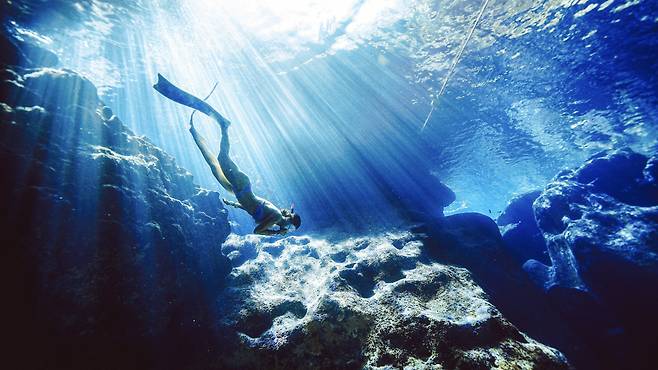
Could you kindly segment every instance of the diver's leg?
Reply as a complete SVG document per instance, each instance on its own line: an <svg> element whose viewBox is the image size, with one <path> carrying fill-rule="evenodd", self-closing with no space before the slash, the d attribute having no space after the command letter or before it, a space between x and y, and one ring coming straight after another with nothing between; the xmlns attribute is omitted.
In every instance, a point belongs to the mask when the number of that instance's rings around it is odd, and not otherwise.
<svg viewBox="0 0 658 370"><path fill-rule="evenodd" d="M200 150L205 160L209 166L214 176L222 186L228 191L232 192L233 190L231 184L226 177L218 161L214 156L205 140L196 130L190 119L190 132L197 146Z"/></svg>
<svg viewBox="0 0 658 370"><path fill-rule="evenodd" d="M240 171L237 165L232 160L229 155L230 147L228 128L226 125L220 125L221 131L220 151L217 160L224 173L224 174L235 190L239 192L251 184L247 175Z"/></svg>
<svg viewBox="0 0 658 370"><path fill-rule="evenodd" d="M230 147L230 142L228 132L228 128L225 126L221 126L221 130L220 151L218 156L218 160L226 160L232 162L229 155ZM234 162L233 165L235 165Z"/></svg>

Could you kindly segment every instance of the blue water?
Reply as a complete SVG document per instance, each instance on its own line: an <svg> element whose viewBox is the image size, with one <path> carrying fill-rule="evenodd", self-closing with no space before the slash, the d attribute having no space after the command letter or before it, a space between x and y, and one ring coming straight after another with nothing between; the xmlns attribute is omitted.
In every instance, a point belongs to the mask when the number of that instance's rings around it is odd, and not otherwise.
<svg viewBox="0 0 658 370"><path fill-rule="evenodd" d="M105 103L136 133L145 136L172 155L204 188L219 189L186 129L190 110L164 99L151 88L158 72L190 92L205 97L216 81L220 85L208 101L234 123L230 128L234 160L252 179L254 191L282 207L294 202L307 230L380 228L402 224L388 189L414 194L416 202L433 202L432 175L451 188L458 198L445 213L475 211L496 217L513 195L539 188L563 168L578 165L590 155L604 149L628 146L642 153L658 149L658 2L652 0L566 1L489 1L441 97L437 94L483 2L477 1L246 1L177 0L96 1L25 1L10 14L12 32L56 52L63 66L81 72L96 84ZM219 128L207 117L198 117L198 127L211 142L219 144ZM230 210L237 232L250 232L254 225L246 213ZM420 130L433 105L434 109L424 130Z"/></svg>

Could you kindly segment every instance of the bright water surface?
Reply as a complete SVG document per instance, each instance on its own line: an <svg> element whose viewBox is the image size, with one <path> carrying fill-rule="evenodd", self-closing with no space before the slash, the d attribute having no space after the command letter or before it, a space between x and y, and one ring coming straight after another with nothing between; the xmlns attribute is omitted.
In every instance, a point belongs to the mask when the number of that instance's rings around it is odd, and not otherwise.
<svg viewBox="0 0 658 370"><path fill-rule="evenodd" d="M658 2L653 0L522 0L490 0L442 96L436 96L480 9L481 1L369 0L340 0L274 1L247 0L19 1L9 15L14 33L37 42L58 54L63 65L84 74L98 86L103 99L135 133L146 136L176 158L204 188L219 188L186 130L190 110L164 99L151 88L158 72L187 90L204 97L216 81L220 85L208 101L231 120L232 150L236 161L252 179L255 191L283 207L294 201L307 229L391 226L399 223L382 184L394 184L418 193L418 179L431 173L454 190L458 199L446 212L478 211L495 217L513 195L541 187L562 168L578 165L591 154L604 149L629 146L640 152L656 151L658 135ZM197 115L201 132L218 145L219 131L211 120ZM247 214L232 210L230 218L242 226L236 229L246 233L254 227ZM435 108L425 129L421 129L434 101Z"/></svg>

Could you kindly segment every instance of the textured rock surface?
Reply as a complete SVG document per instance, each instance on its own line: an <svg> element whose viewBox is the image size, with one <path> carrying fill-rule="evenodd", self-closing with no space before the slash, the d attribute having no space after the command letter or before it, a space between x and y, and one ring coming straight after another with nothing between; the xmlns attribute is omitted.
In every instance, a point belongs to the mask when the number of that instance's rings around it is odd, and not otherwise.
<svg viewBox="0 0 658 370"><path fill-rule="evenodd" d="M512 199L504 211L497 219L497 223L501 228L503 240L515 257L522 264L528 260L533 259L548 264L550 261L546 248L546 243L542 233L537 226L532 207L533 203L542 192L538 190L523 194Z"/></svg>
<svg viewBox="0 0 658 370"><path fill-rule="evenodd" d="M531 368L567 368L566 361L557 351L538 343L521 333L505 319L487 299L486 294L473 281L467 270L431 262L423 257L422 242L413 238L411 234L389 234L376 237L347 240L335 243L304 237L291 237L281 240L252 236L242 237L232 236L223 246L224 252L238 265L231 274L228 288L222 297L223 317L222 325L238 333L226 340L228 353L224 364L234 368L299 368L301 363L307 368L444 368L448 369Z"/></svg>
<svg viewBox="0 0 658 370"><path fill-rule="evenodd" d="M602 364L608 368L652 368L653 350L658 344L654 334L658 328L655 313L658 307L658 188L656 177L656 157L649 158L626 149L596 155L579 168L562 172L539 194L528 195L526 201L511 205L504 215L513 216L499 219L498 224L524 225L512 229L516 233L505 240L510 251L525 251L520 255L528 257L523 266L533 280L545 290L555 309L591 349L589 356L600 359ZM539 238L546 240L543 246L550 260L530 256L536 253ZM527 251L528 241L533 241L531 249Z"/></svg>
<svg viewBox="0 0 658 370"><path fill-rule="evenodd" d="M443 263L464 267L471 272L476 283L481 286L492 302L502 313L507 318L523 331L534 337L561 349L571 361L571 357L580 350L582 344L574 339L570 329L563 321L542 290L533 284L523 270L516 251L507 248L496 224L490 217L476 213L465 213L446 217L425 225L414 230L422 236L424 253L431 259Z"/></svg>
<svg viewBox="0 0 658 370"><path fill-rule="evenodd" d="M626 283L642 284L658 282L658 206L658 183L651 173L655 160L627 150L601 154L591 159L580 168L560 174L547 186L535 202L533 207L538 226L547 240L547 248L552 262L552 266L542 268L536 263L530 263L531 271L540 273L546 287L557 285L562 287L586 290L592 289L606 291L621 289L619 298L628 294ZM643 292L649 297L658 292L658 285L651 284L656 290Z"/></svg>
<svg viewBox="0 0 658 370"><path fill-rule="evenodd" d="M98 99L95 88L90 82L71 71L55 69L23 69L19 67L5 67L0 72L3 93L0 106L0 193L3 257L11 265L4 269L10 283L9 296L16 296L5 305L10 312L12 343L22 351L12 351L26 368L101 366L96 361L103 359L109 368L156 366L160 361L168 363L168 349L191 355L208 351L203 345L212 335L208 332L215 322L214 296L230 270L229 260L219 253L219 247L229 233L229 227L219 194L198 189L193 183L191 174L176 166L172 158L145 139L134 135Z"/></svg>
<svg viewBox="0 0 658 370"><path fill-rule="evenodd" d="M58 57L53 53L42 48L37 47L29 43L23 42L13 37L5 37L4 34L0 34L0 50L3 50L0 54L0 64L5 65L10 65L14 66L18 65L31 68L48 67L55 67L59 62Z"/></svg>

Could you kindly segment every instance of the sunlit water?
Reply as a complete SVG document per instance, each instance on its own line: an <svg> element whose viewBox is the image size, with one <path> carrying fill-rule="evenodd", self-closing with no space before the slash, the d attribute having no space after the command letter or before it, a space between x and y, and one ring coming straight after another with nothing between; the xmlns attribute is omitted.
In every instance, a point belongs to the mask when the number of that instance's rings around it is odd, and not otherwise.
<svg viewBox="0 0 658 370"><path fill-rule="evenodd" d="M577 165L598 150L628 146L642 153L655 150L658 137L658 2L650 0L582 0L516 1L490 0L441 96L436 96L483 2L477 1L387 1L371 0L255 1L172 0L98 1L30 1L10 15L12 31L57 52L63 65L84 74L98 86L104 100L129 127L165 149L205 187L219 189L186 129L190 110L162 98L151 87L158 72L187 90L204 97L216 81L220 85L208 101L234 123L230 128L234 159L251 178L255 191L283 207L294 201L308 229L363 227L398 224L393 207L382 190L382 182L392 182L417 193L417 177L431 173L454 190L458 199L446 212L478 211L495 217L513 195L541 187L562 168ZM218 145L219 130L210 119L198 117L201 132ZM239 231L248 232L254 225L245 213L230 211ZM434 104L426 129L420 130Z"/></svg>

